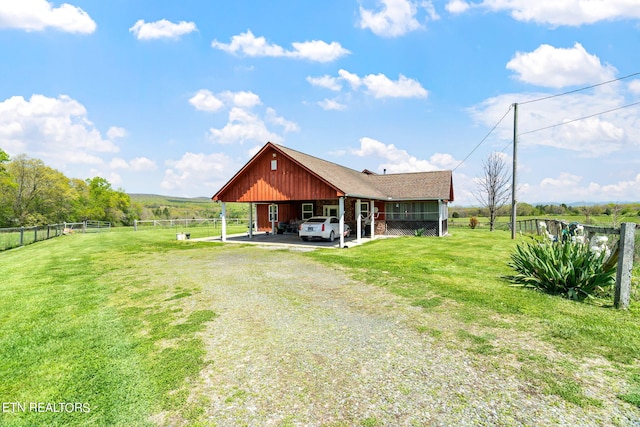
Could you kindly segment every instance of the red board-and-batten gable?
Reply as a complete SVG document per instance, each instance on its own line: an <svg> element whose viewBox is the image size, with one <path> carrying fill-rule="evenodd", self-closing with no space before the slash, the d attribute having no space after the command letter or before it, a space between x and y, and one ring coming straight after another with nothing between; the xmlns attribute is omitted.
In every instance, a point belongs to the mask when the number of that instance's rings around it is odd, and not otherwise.
<svg viewBox="0 0 640 427"><path fill-rule="evenodd" d="M453 184L451 171L442 171L379 175L369 172L360 172L269 142L221 189L211 199L226 202L272 202L294 200L310 200L333 199L344 196L367 199L384 200L434 200L453 201ZM276 168L272 171L272 160L276 160Z"/></svg>
<svg viewBox="0 0 640 427"><path fill-rule="evenodd" d="M212 200L230 202L272 202L298 200L334 199L345 195L340 189L327 182L313 171L308 169L293 159L283 151L283 147L269 142L221 189L212 198ZM272 160L276 160L275 170L272 170Z"/></svg>

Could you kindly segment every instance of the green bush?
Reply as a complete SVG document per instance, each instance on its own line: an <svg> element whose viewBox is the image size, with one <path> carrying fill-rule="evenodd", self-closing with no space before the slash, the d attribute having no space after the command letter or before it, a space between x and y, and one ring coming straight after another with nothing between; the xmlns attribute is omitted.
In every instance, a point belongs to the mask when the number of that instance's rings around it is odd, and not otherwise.
<svg viewBox="0 0 640 427"><path fill-rule="evenodd" d="M616 264L604 266L606 256L604 252L599 254L590 250L587 245L569 242L526 242L517 246L509 264L517 273L507 278L515 284L527 288L531 288L554 295L559 295L574 300L582 300L604 294L615 282Z"/></svg>

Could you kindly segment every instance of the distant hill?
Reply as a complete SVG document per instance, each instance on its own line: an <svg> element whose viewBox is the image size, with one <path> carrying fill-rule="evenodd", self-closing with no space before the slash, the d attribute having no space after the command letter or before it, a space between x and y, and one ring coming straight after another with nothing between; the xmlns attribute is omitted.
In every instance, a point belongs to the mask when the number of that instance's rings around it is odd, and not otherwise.
<svg viewBox="0 0 640 427"><path fill-rule="evenodd" d="M190 198L152 194L129 193L132 204L136 204L142 206L141 219L166 219L189 218L212 218L219 217L221 210L221 204L217 203L206 197L200 197ZM248 216L248 204L244 203L227 203L227 216L231 218L244 218Z"/></svg>
<svg viewBox="0 0 640 427"><path fill-rule="evenodd" d="M132 202L136 202L141 204L146 207L184 207L187 205L197 205L202 206L203 204L214 205L214 203L210 198L204 197L189 198L151 194L129 193Z"/></svg>

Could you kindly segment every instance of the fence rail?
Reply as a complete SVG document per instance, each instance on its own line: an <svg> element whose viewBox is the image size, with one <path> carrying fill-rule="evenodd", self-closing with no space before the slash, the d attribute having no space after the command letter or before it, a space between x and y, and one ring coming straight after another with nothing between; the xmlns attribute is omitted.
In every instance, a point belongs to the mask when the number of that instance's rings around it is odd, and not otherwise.
<svg viewBox="0 0 640 427"><path fill-rule="evenodd" d="M0 251L16 248L52 238L61 236L65 234L79 233L110 230L111 222L89 220L81 222L66 222L58 224L54 224L26 227L0 228Z"/></svg>
<svg viewBox="0 0 640 427"><path fill-rule="evenodd" d="M204 226L211 226L218 229L221 225L221 218L194 218L192 219L179 219L157 220L134 220L134 230L137 231L141 229L146 229L158 227L161 228L184 228ZM232 218L227 218L225 223L239 225L244 224L248 224L248 219Z"/></svg>

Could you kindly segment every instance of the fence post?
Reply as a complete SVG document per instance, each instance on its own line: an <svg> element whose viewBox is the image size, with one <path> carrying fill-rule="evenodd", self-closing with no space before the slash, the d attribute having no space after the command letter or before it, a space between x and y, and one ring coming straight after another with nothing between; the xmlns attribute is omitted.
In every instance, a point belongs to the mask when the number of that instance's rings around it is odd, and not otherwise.
<svg viewBox="0 0 640 427"><path fill-rule="evenodd" d="M631 285L631 276L633 265L636 223L622 223L620 229L620 238L619 255L616 278L614 301L615 308L622 309L627 309L629 305Z"/></svg>
<svg viewBox="0 0 640 427"><path fill-rule="evenodd" d="M21 226L20 233L20 246L23 246L24 244L24 226Z"/></svg>

